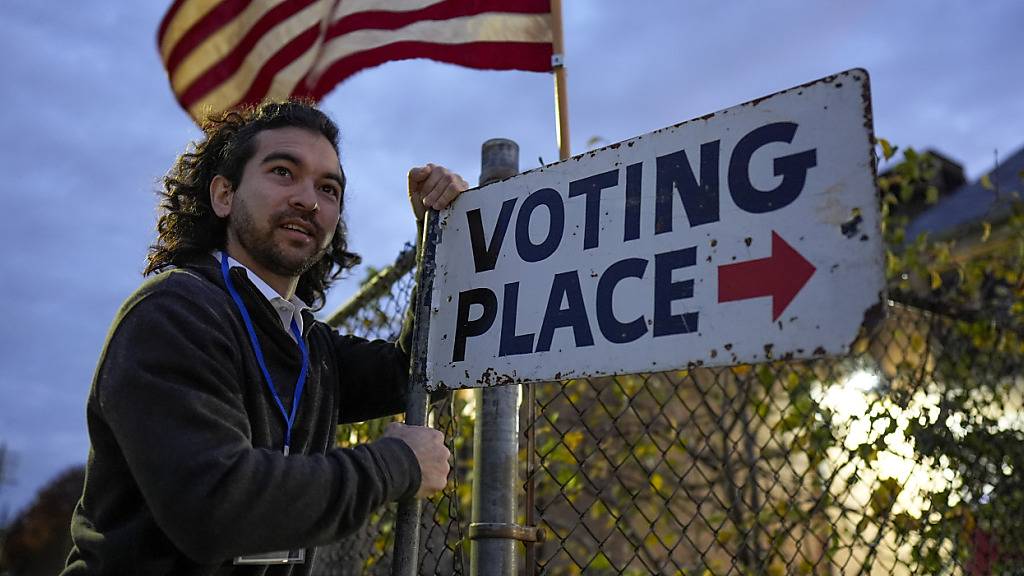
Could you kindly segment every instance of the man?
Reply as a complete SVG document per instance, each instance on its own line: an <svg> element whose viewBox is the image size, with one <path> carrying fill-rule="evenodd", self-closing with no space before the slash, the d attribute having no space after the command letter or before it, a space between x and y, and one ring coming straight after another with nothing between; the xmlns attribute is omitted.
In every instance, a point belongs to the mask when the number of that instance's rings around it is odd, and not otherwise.
<svg viewBox="0 0 1024 576"><path fill-rule="evenodd" d="M73 548L63 574L309 574L315 546L335 540L364 524L372 510L392 500L433 495L446 485L449 455L439 431L393 423L380 440L348 450L333 448L337 423L359 421L403 411L407 391L408 329L398 345L340 335L313 318L306 305L322 306L325 289L359 259L348 251L341 213L346 185L337 150L338 128L323 114L309 105L291 102L227 113L204 123L205 138L181 156L165 178L156 244L150 250L146 275L152 275L118 312L101 356L86 407L91 444L84 491L72 521ZM427 208L444 208L468 187L462 178L439 166L429 165L409 171L409 194L419 223Z"/></svg>

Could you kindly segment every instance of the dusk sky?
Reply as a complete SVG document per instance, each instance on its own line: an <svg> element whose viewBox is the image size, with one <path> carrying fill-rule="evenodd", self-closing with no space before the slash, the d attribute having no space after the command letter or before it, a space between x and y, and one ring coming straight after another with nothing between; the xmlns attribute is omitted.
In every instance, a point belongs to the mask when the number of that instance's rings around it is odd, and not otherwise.
<svg viewBox="0 0 1024 576"><path fill-rule="evenodd" d="M158 57L155 35L167 2L49 2L7 0L0 24L0 126L3 130L0 172L7 178L0 189L0 286L5 296L0 313L0 439L13 457L7 484L0 485L0 512L18 513L54 475L87 459L85 400L107 329L118 306L140 282L146 249L154 238L157 181L198 130L174 99ZM626 1L564 0L572 150L577 154L855 67L867 68L871 78L875 133L901 147L934 148L964 164L969 179L976 179L1024 144L1024 50L1020 38L1024 4L1017 0L946 0ZM423 60L389 63L360 73L336 88L321 105L342 126L341 156L349 181L346 206L351 248L363 255L365 264L381 267L391 262L415 231L404 188L406 170L428 161L447 165L476 182L481 142L503 136L519 142L523 170L556 160L552 77L544 73L479 71ZM335 309L356 290L366 271L362 266L332 292L323 315Z"/></svg>

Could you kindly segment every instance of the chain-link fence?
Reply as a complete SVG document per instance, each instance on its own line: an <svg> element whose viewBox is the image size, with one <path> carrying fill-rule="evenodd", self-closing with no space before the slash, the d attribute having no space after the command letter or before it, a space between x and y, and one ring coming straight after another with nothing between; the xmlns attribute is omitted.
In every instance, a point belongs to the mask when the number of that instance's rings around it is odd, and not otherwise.
<svg viewBox="0 0 1024 576"><path fill-rule="evenodd" d="M847 359L769 364L574 381L548 385L538 391L538 512L552 536L539 553L539 569L553 573L664 574L839 574L948 573L993 574L1024 569L1020 455L1024 415L1021 411L1020 340L1018 333L987 330L895 303L889 307L887 319L856 344L857 353Z"/></svg>
<svg viewBox="0 0 1024 576"><path fill-rule="evenodd" d="M467 411L466 394L452 394L447 400L433 404L428 413L428 424L443 431L453 458L450 481L444 495L424 503L421 531L421 574L468 574L468 541L463 539L468 526L470 492L469 475L472 445L472 417L462 417ZM392 265L376 274L365 283L362 290L327 321L341 331L369 338L397 340L412 295L415 279L415 249L408 245ZM378 512L363 529L334 545L323 548L317 553L316 574L324 576L375 574L389 574L397 505L392 505ZM338 439L342 445L353 445L379 437L390 418L357 425L339 426Z"/></svg>
<svg viewBox="0 0 1024 576"><path fill-rule="evenodd" d="M532 478L536 515L547 536L534 550L535 564L520 569L528 574L1024 574L1024 339L1020 330L975 316L970 318L889 302L886 318L865 331L847 358L574 380L536 385L535 419L521 418L523 430L535 433L535 469L526 471L525 441L520 456L524 478ZM473 407L472 395L462 390L430 411L430 424L444 431L454 458L451 481L445 494L427 504L423 520L421 574L468 574L468 539ZM397 338L413 282L411 250L407 250L372 289L358 298L335 322L341 330L369 337ZM388 573L395 510L387 509L349 540L320 551L318 574ZM382 422L341 429L343 444L375 437Z"/></svg>

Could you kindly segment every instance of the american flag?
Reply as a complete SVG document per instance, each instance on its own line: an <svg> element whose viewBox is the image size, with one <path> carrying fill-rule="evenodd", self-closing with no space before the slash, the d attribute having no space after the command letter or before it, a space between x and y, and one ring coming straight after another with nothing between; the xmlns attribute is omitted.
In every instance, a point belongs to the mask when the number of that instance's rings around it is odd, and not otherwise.
<svg viewBox="0 0 1024 576"><path fill-rule="evenodd" d="M160 24L157 44L173 90L184 109L197 120L209 113L267 99L306 97L318 100L340 82L360 70L393 60L427 58L474 68L551 72L552 32L549 0L175 0Z"/></svg>

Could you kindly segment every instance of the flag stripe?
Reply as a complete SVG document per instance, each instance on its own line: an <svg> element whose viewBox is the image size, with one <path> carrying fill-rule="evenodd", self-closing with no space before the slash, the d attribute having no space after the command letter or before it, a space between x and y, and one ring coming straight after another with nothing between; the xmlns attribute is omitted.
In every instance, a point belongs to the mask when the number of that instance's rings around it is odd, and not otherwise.
<svg viewBox="0 0 1024 576"><path fill-rule="evenodd" d="M314 88L307 91L300 85L292 95L319 100L337 84L360 70L382 64L389 61L419 58L425 58L478 69L519 70L549 72L552 48L550 43L507 42L472 42L460 44L441 44L412 41L400 41L375 48L364 50L334 61L321 77Z"/></svg>
<svg viewBox="0 0 1024 576"><path fill-rule="evenodd" d="M278 5L263 17L235 45L229 45L230 52L204 71L189 85L177 89L183 104L188 108L213 90L220 89L222 83L235 83L234 89L244 93L258 71L270 57L295 37L306 32L312 26L319 28L326 0L302 0L295 2L286 2Z"/></svg>
<svg viewBox="0 0 1024 576"><path fill-rule="evenodd" d="M440 21L436 20L418 21L397 30L368 29L355 31L329 40L325 45L319 61L311 74L318 86L326 80L318 77L337 60L343 59L362 50L371 50L396 42L417 42L431 44L464 44L477 42L528 43L551 43L550 18L548 14L506 14L494 12ZM549 56L546 69L550 71L550 60Z"/></svg>
<svg viewBox="0 0 1024 576"><path fill-rule="evenodd" d="M161 42L161 56L168 70L172 72L183 57L207 37L244 10L251 0L228 0L212 5L208 2L194 0L184 5L178 17L168 28L167 33Z"/></svg>
<svg viewBox="0 0 1024 576"><path fill-rule="evenodd" d="M408 26L417 22L433 20L440 21L487 13L508 14L550 14L550 0L520 0L512 2L508 0L476 0L471 2L464 0L443 0L413 11L398 12L381 10L360 12L336 19L328 30L327 37L329 39L354 31L364 29L387 29L394 30Z"/></svg>
<svg viewBox="0 0 1024 576"><path fill-rule="evenodd" d="M344 0L338 4L332 17L332 21L337 21L349 15L358 13L382 11L382 2L379 0ZM387 12L406 12L420 9L440 2L444 0L389 0L384 3Z"/></svg>
<svg viewBox="0 0 1024 576"><path fill-rule="evenodd" d="M228 73L224 76L205 74L183 94L178 98L187 110L203 110L209 107L222 110L237 103L242 96L247 93L260 72L277 53L287 49L294 50L292 42L296 41L300 44L316 39L320 34L322 17L325 13L331 0L319 0L276 26L261 37L249 51L240 53L242 61L237 67L219 69ZM301 50L295 56L302 55Z"/></svg>
<svg viewBox="0 0 1024 576"><path fill-rule="evenodd" d="M308 50L285 67L273 77L272 83L261 98L284 99L293 96L299 89L300 83L306 76L314 64L323 40L319 37Z"/></svg>
<svg viewBox="0 0 1024 576"><path fill-rule="evenodd" d="M200 45L196 46L182 59L177 62L168 62L173 90L179 93L184 91L203 74L220 63L233 57L240 62L237 50L247 44L246 50L253 45L259 36L275 23L290 15L285 4L290 4L298 9L302 6L286 0L252 2L243 12L208 36Z"/></svg>
<svg viewBox="0 0 1024 576"><path fill-rule="evenodd" d="M258 102L268 96L275 99L288 97L294 84L286 87L284 92L271 93L270 88L281 75L283 69L287 68L303 55L307 55L310 66L316 54L315 46L320 35L320 26L309 29L272 56L257 74L247 92L235 103ZM300 72L295 79L295 83L302 79L308 71L308 67ZM282 77L281 82L287 82Z"/></svg>
<svg viewBox="0 0 1024 576"><path fill-rule="evenodd" d="M186 0L175 0L172 4L161 20L158 30L157 37L157 43L158 47L162 45L165 35L170 24L176 17L181 7Z"/></svg>

